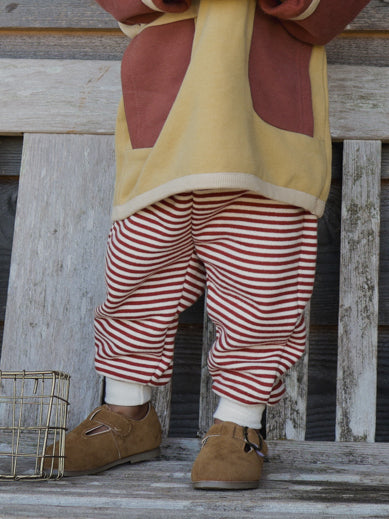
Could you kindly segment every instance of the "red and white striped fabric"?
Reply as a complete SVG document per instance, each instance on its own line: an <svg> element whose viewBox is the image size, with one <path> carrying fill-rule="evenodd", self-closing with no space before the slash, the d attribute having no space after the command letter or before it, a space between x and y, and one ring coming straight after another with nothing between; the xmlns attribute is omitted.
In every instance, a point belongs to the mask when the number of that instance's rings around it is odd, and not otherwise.
<svg viewBox="0 0 389 519"><path fill-rule="evenodd" d="M154 386L168 383L172 373L173 351L179 313L195 302L207 286L207 302L209 315L216 325L217 337L209 356L209 370L213 378L213 389L219 395L244 404L277 403L284 392L281 376L303 355L306 337L303 311L312 293L315 270L317 243L317 218L302 209L266 199L252 192L211 190L180 194L155 204L113 225L108 242L106 278L108 290L106 301L95 311L96 371L110 378Z"/></svg>

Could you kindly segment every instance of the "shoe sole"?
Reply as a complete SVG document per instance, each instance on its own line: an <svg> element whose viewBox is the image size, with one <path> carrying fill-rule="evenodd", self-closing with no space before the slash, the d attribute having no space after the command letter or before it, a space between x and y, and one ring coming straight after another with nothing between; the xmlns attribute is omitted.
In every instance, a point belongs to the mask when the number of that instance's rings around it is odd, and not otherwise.
<svg viewBox="0 0 389 519"><path fill-rule="evenodd" d="M141 453L135 454L126 458L120 459L106 465L91 470L79 471L64 471L64 477L71 477L87 475L94 475L112 468L126 463L133 464L145 461L149 461L159 457L160 455L160 447L152 450Z"/></svg>
<svg viewBox="0 0 389 519"><path fill-rule="evenodd" d="M193 483L194 489L211 490L235 490L254 489L259 487L259 481L197 481Z"/></svg>

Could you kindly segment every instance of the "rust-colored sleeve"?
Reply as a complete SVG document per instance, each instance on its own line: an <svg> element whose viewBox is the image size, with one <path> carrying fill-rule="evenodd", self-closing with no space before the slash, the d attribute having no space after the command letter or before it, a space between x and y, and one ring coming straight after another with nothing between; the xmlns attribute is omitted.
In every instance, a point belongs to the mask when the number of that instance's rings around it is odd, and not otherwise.
<svg viewBox="0 0 389 519"><path fill-rule="evenodd" d="M186 10L191 4L191 0L107 0L94 0L117 20L122 23L129 25L143 23L149 23L159 17L164 12L181 12Z"/></svg>
<svg viewBox="0 0 389 519"><path fill-rule="evenodd" d="M370 0L258 0L259 7L267 14L278 18L288 31L297 38L305 42L312 44L325 45L337 35L342 32L346 25L351 22L364 7L368 4Z"/></svg>

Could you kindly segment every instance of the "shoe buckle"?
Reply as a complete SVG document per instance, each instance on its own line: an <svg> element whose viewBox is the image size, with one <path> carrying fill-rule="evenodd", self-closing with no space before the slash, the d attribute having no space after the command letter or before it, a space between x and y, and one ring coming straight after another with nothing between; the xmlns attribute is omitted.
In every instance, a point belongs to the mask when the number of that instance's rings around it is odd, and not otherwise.
<svg viewBox="0 0 389 519"><path fill-rule="evenodd" d="M263 447L263 441L260 435L258 435L259 443L259 445L256 444L252 442L248 439L248 427L244 427L243 430L244 440L246 445L245 446L245 452L249 452L253 450L261 457L265 459L266 458L265 453L261 452Z"/></svg>

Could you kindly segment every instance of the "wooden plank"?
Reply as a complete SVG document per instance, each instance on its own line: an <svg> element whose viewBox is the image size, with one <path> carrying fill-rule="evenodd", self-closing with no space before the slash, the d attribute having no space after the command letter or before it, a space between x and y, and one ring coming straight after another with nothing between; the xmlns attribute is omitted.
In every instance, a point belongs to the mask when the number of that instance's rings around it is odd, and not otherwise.
<svg viewBox="0 0 389 519"><path fill-rule="evenodd" d="M308 391L308 373L309 341L307 337L306 346L306 351L303 357L286 374L284 378L286 391L285 396L278 405L268 407L266 417L266 438L282 440L305 440L307 416L306 418ZM310 305L308 305L305 312L305 319L307 330L307 334L309 334L309 321Z"/></svg>
<svg viewBox="0 0 389 519"><path fill-rule="evenodd" d="M346 29L352 30L380 30L387 31L389 27L389 6L387 0L372 0Z"/></svg>
<svg viewBox="0 0 389 519"><path fill-rule="evenodd" d="M110 15L101 8L92 0L18 0L18 2L10 2L3 0L0 6L0 27L61 28L110 28L115 26L115 22ZM386 0L372 0L368 5L349 27L360 30L387 30L388 11L389 7Z"/></svg>
<svg viewBox="0 0 389 519"><path fill-rule="evenodd" d="M48 29L40 30L32 29L28 30L6 30L0 31L0 45L2 58L25 59L52 59L113 60L120 61L129 42L128 38L120 30L91 30L85 31ZM381 33L356 33L352 32L334 40L326 46L328 62L334 64L363 65L385 67L389 67L389 32Z"/></svg>
<svg viewBox="0 0 389 519"><path fill-rule="evenodd" d="M339 280L341 209L341 195L338 184L337 165L333 176L334 180L325 214L319 221L319 241L318 262L315 287L311 305L310 361L309 372L309 387L307 433L306 438L310 440L331 440L335 439L336 376L339 294ZM381 185L381 201L379 299L378 361L376 441L389 441L389 416L387 412L389 404L389 380L387 375L389 367L388 328L389 300L387 287L389 283L389 249L388 244L389 222L389 185L387 181L389 173L389 145L382 146L382 163L381 172L383 181ZM343 144L337 143L334 147L334 163L338 162L338 148L343 148Z"/></svg>
<svg viewBox="0 0 389 519"><path fill-rule="evenodd" d="M374 441L376 409L378 298L379 241L380 219L380 192L381 142L345 141L344 147L343 197L342 218L339 323L339 340L336 439L341 441L360 440Z"/></svg>
<svg viewBox="0 0 389 519"><path fill-rule="evenodd" d="M327 59L329 64L366 66L383 67L389 67L389 33L368 35L363 35L360 37L356 34L346 34L331 41L326 47Z"/></svg>
<svg viewBox="0 0 389 519"><path fill-rule="evenodd" d="M101 31L95 30L82 31L68 30L61 31L57 30L10 30L0 31L1 58L26 59L63 59L120 61L126 48L130 40L119 30L114 29Z"/></svg>
<svg viewBox="0 0 389 519"><path fill-rule="evenodd" d="M17 28L21 27L38 28L110 28L118 26L115 20L95 2L91 0L19 0L16 2L2 0L0 7L0 27L7 28Z"/></svg>
<svg viewBox="0 0 389 519"><path fill-rule="evenodd" d="M0 64L0 98L8 101L0 105L0 134L8 134L25 132L38 133L114 133L116 110L121 93L120 88L120 63L107 61L47 60L23 60L1 59ZM334 65L329 67L330 107L331 124L333 137L340 140L348 138L375 139L389 140L389 98L387 94L389 82L389 68L346 66Z"/></svg>
<svg viewBox="0 0 389 519"><path fill-rule="evenodd" d="M104 263L106 238L110 225L110 211L114 173L114 145L112 136L38 135L25 135L15 230L1 365L2 370L63 370L71 375L69 427L74 427L100 401L101 383L93 370L93 309L105 298Z"/></svg>
<svg viewBox="0 0 389 519"><path fill-rule="evenodd" d="M161 425L164 438L168 435L170 422L170 411L171 389L171 381L168 384L162 387L153 390L152 395L152 401L160 420Z"/></svg>
<svg viewBox="0 0 389 519"><path fill-rule="evenodd" d="M389 85L389 68L344 66L340 65L331 65L329 70L330 120L332 137L337 140L354 139L376 139L389 140L389 98L387 94Z"/></svg>
<svg viewBox="0 0 389 519"><path fill-rule="evenodd" d="M310 465L334 467L343 465L347 473L347 466L358 465L361 469L365 466L377 467L377 475L381 472L381 476L389 471L389 443L383 443L336 442L328 441L321 442L311 441L278 441L266 440L269 448L269 465L264 465L268 473L279 464L289 464L289 470L293 472L293 467L300 468L306 465L308 470ZM178 438L166 438L162 446L162 460L169 459L179 461L194 461L201 445L200 439Z"/></svg>
<svg viewBox="0 0 389 519"><path fill-rule="evenodd" d="M117 107L121 95L120 80L120 62L39 60L0 60L0 97L8 101L0 104L0 133L4 134L25 132L38 133L94 133L101 134L114 132ZM27 76L29 81L24 81Z"/></svg>
<svg viewBox="0 0 389 519"><path fill-rule="evenodd" d="M264 519L317 518L365 519L382 517L387 518L389 514L389 445L340 444L311 442L270 442L271 460L264 466L264 476L257 490L230 492L217 491L209 492L194 490L190 483L190 472L193 460L199 450L200 442L195 440L169 440L164 445L162 460L133 465L126 465L96 476L68 478L55 482L43 482L3 483L0 488L1 519L29 517L48 518L68 517L106 519L144 518L157 519L164 518L191 519L251 517L260 517Z"/></svg>

